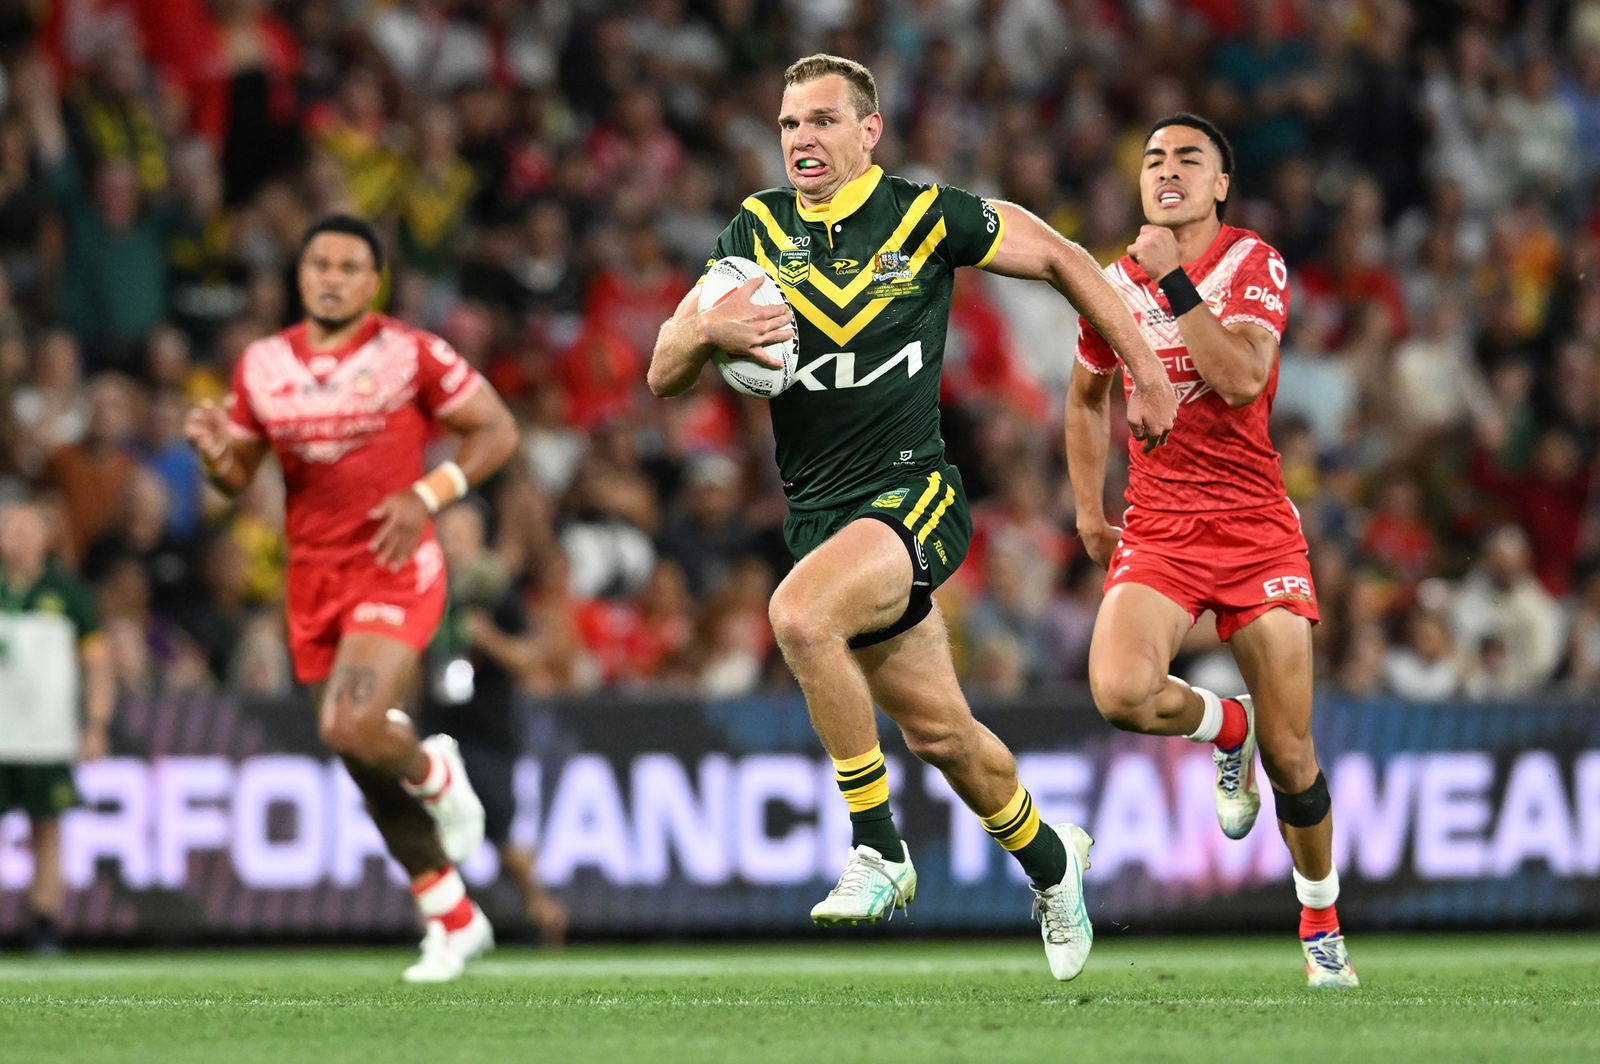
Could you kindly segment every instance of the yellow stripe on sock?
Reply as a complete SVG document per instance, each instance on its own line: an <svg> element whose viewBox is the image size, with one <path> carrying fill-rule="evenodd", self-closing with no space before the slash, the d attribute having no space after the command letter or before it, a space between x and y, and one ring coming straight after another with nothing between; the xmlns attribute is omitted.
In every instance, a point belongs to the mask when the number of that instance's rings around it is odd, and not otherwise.
<svg viewBox="0 0 1600 1064"><path fill-rule="evenodd" d="M862 812L888 802L890 795L887 776L886 774L866 786L842 792L851 812Z"/></svg>
<svg viewBox="0 0 1600 1064"><path fill-rule="evenodd" d="M879 745L875 745L872 749L861 755L846 759L834 759L836 780L851 812L861 812L886 803L890 797L884 759ZM877 777L859 784L852 782L872 775Z"/></svg>
<svg viewBox="0 0 1600 1064"><path fill-rule="evenodd" d="M865 753L846 759L832 759L837 777L843 777L859 774L861 770L869 768L883 761L883 756L881 750L881 744L875 744L872 748Z"/></svg>
<svg viewBox="0 0 1600 1064"><path fill-rule="evenodd" d="M1040 828L1040 819L1029 794L1020 783L1017 791L1009 802L997 813L981 818L984 827L1007 851L1021 850L1034 840Z"/></svg>

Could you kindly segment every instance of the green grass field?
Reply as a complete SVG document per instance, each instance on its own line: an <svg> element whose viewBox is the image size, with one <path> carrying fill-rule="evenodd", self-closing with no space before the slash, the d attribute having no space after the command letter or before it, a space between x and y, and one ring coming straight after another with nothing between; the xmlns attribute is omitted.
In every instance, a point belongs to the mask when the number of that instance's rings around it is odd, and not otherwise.
<svg viewBox="0 0 1600 1064"><path fill-rule="evenodd" d="M1386 1062L1600 1061L1600 935L1367 937L1352 942L1364 987L1348 992L1307 990L1293 939L1101 939L1085 974L1070 984L1052 982L1035 941L852 942L840 935L787 944L585 946L552 953L508 947L481 962L458 984L432 988L404 987L396 978L411 953L398 949L85 953L55 961L0 957L0 1059L12 1064L35 1061L222 1062L546 1061L655 1062L915 1062L1292 1060Z"/></svg>

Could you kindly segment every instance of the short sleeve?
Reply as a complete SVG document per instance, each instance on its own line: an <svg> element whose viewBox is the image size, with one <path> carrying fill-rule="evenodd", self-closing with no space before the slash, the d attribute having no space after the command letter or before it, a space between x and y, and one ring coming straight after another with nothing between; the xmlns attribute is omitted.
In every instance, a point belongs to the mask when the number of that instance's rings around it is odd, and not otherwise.
<svg viewBox="0 0 1600 1064"><path fill-rule="evenodd" d="M1240 265L1219 314L1220 323L1226 327L1240 322L1260 326L1281 342L1286 323L1290 294L1286 264L1276 250L1259 240Z"/></svg>
<svg viewBox="0 0 1600 1064"><path fill-rule="evenodd" d="M741 210L738 215L726 225L719 235L697 279L696 284L703 282L706 274L714 263L723 258L733 256L754 259L752 238L754 221L746 210Z"/></svg>
<svg viewBox="0 0 1600 1064"><path fill-rule="evenodd" d="M250 352L248 348L234 366L229 393L225 401L231 429L239 435L255 438L265 436L265 430L252 407L246 382L246 368L250 360Z"/></svg>
<svg viewBox="0 0 1600 1064"><path fill-rule="evenodd" d="M1078 361L1086 369L1098 375L1106 375L1111 373L1118 367L1118 359L1109 344L1087 320L1080 316L1079 320Z"/></svg>
<svg viewBox="0 0 1600 1064"><path fill-rule="evenodd" d="M418 331L415 335L418 346L417 369L417 399L422 409L434 417L445 417L465 403L482 385L482 376L442 338Z"/></svg>
<svg viewBox="0 0 1600 1064"><path fill-rule="evenodd" d="M1004 227L1000 214L992 203L958 187L940 186L939 204L946 231L941 254L952 267L967 266L985 267L992 260L1002 240Z"/></svg>

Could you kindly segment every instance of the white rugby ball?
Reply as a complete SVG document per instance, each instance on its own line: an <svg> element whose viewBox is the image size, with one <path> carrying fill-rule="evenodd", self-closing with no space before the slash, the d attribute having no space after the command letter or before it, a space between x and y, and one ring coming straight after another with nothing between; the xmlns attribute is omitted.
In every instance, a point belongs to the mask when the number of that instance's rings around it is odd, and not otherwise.
<svg viewBox="0 0 1600 1064"><path fill-rule="evenodd" d="M792 383L798 368L798 337L768 345L763 349L770 355L783 361L782 369L769 367L749 358L737 358L718 351L713 360L720 374L729 385L743 394L768 400L780 394ZM710 266L700 287L698 305L701 312L712 308L754 277L761 277L763 282L753 295L752 302L758 305L787 304L779 285L752 260L732 255L717 261Z"/></svg>

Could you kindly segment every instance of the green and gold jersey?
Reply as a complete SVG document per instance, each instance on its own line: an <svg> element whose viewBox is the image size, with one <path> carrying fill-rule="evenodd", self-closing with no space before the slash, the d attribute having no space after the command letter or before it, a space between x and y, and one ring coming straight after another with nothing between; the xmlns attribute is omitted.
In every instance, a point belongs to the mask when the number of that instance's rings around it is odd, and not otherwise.
<svg viewBox="0 0 1600 1064"><path fill-rule="evenodd" d="M99 629L91 590L79 578L50 566L28 587L11 587L0 574L0 763L53 763L73 760L78 746L79 645Z"/></svg>
<svg viewBox="0 0 1600 1064"><path fill-rule="evenodd" d="M770 189L751 196L719 237L711 261L734 254L754 260L779 283L798 318L799 368L795 382L771 403L777 460L791 509L803 512L845 504L877 492L884 483L936 468L944 453L939 420L940 377L955 268L988 265L1002 240L1002 220L993 205L959 188L918 184L890 175L875 165L819 208L802 207L793 188Z"/></svg>

